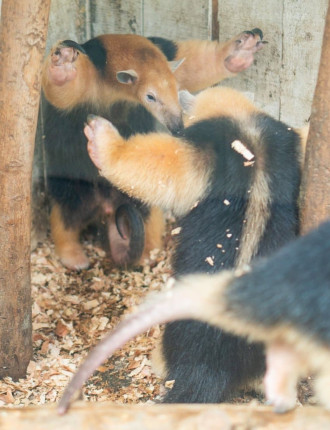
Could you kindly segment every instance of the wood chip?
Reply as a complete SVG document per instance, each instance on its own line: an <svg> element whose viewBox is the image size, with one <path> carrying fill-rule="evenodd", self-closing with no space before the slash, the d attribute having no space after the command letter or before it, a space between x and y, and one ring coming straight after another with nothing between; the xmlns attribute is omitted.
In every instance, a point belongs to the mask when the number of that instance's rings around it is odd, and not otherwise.
<svg viewBox="0 0 330 430"><path fill-rule="evenodd" d="M246 161L242 164L246 167L253 166L255 162L254 160L252 161Z"/></svg>
<svg viewBox="0 0 330 430"><path fill-rule="evenodd" d="M237 152L243 156L246 160L250 161L254 158L254 154L240 141L238 140L236 140L231 143L231 147Z"/></svg>
<svg viewBox="0 0 330 430"><path fill-rule="evenodd" d="M147 294L161 290L171 277L172 273L170 262L173 246L173 237L171 233L175 220L169 217L165 238L165 250L153 250L141 268L127 271L114 268L97 243L84 242L83 246L91 261L90 269L79 272L69 271L61 265L54 252L54 246L50 240L46 240L31 254L31 283L33 306L33 358L29 364L26 378L14 382L8 376L0 380L0 405L4 407L40 405L47 403L57 402L69 380L90 349L134 307L143 301ZM162 333L162 327L156 326L126 344L104 363L85 385L83 395L86 400L93 401L109 400L115 403L159 402L163 390L172 388L175 381L166 381L166 389L160 379L153 373L151 365L151 355ZM235 398L234 402L246 402L249 396ZM307 387L301 400L309 393ZM222 245L216 244L220 250ZM214 261L210 258L211 266Z"/></svg>
<svg viewBox="0 0 330 430"><path fill-rule="evenodd" d="M178 227L174 229L171 231L171 234L172 236L180 234L180 233L182 229L181 227Z"/></svg>
<svg viewBox="0 0 330 430"><path fill-rule="evenodd" d="M8 388L6 394L4 395L0 395L0 400L5 404L13 404L15 400L12 393L12 389Z"/></svg>
<svg viewBox="0 0 330 430"><path fill-rule="evenodd" d="M99 301L96 299L92 299L94 300L91 300L83 304L84 309L87 310L87 311L92 309L98 306L99 305Z"/></svg>
<svg viewBox="0 0 330 430"><path fill-rule="evenodd" d="M166 388L172 389L175 383L175 380L170 380L166 381L164 385L165 385Z"/></svg>
<svg viewBox="0 0 330 430"><path fill-rule="evenodd" d="M57 323L55 330L55 334L60 337L65 337L69 332L69 327L64 323L60 320Z"/></svg>
<svg viewBox="0 0 330 430"><path fill-rule="evenodd" d="M212 257L207 257L205 260L209 265L214 266L214 261Z"/></svg>

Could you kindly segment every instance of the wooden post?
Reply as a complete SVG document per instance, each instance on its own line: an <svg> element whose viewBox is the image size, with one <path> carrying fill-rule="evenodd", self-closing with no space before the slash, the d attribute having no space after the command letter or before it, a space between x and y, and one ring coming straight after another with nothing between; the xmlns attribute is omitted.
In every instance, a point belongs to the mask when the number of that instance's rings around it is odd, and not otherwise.
<svg viewBox="0 0 330 430"><path fill-rule="evenodd" d="M212 20L211 25L211 40L214 40L219 41L219 26L218 7L218 0L212 0L211 9Z"/></svg>
<svg viewBox="0 0 330 430"><path fill-rule="evenodd" d="M30 211L32 166L35 134L37 121L40 94L41 66L45 48L50 4L50 0L3 0L1 12L0 43L0 188L0 349L0 377L8 375L16 379L24 376L32 353L32 334L30 279L30 241L31 219Z"/></svg>
<svg viewBox="0 0 330 430"><path fill-rule="evenodd" d="M301 197L301 233L306 233L311 229L319 225L321 222L330 217L330 81L329 77L330 59L330 7L328 7L324 33L322 50L317 83L312 107L312 111L310 123L310 130L306 150L305 167L302 180Z"/></svg>

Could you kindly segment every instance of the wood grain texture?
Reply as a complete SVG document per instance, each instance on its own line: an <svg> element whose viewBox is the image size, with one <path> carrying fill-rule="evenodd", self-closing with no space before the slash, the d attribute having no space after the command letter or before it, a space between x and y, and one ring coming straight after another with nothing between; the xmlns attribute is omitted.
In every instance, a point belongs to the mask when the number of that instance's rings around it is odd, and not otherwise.
<svg viewBox="0 0 330 430"><path fill-rule="evenodd" d="M283 18L282 61L280 72L280 119L296 127L300 127L308 122L311 112L311 106L317 78L321 52L323 33L327 8L328 0L317 0L317 8L314 2L302 0L298 2L290 1L284 3Z"/></svg>
<svg viewBox="0 0 330 430"><path fill-rule="evenodd" d="M268 429L285 430L289 429L302 430L317 430L330 428L330 413L318 407L310 407L298 408L286 414L275 414L269 407L252 404L244 405L154 405L123 405L106 402L98 403L79 402L74 404L66 415L62 416L57 415L55 405L45 405L38 407L29 407L17 409L0 409L0 426L2 430L10 430L14 429L25 430L70 430L74 429L85 430L103 430L107 429L126 430L227 430L233 429L256 430Z"/></svg>
<svg viewBox="0 0 330 430"><path fill-rule="evenodd" d="M301 203L301 220L302 232L305 233L319 225L323 221L330 218L330 82L329 78L330 56L330 8L329 6L324 34L319 73L313 102L309 136L306 148L305 168L303 173Z"/></svg>
<svg viewBox="0 0 330 430"><path fill-rule="evenodd" d="M0 377L9 375L16 379L24 376L32 354L32 336L30 272L31 189L32 166L39 102L41 79L41 64L45 47L50 1L27 0L15 3L8 0L2 2L2 11L0 31L0 116L2 125L0 129L0 208L0 336L1 340L0 359Z"/></svg>
<svg viewBox="0 0 330 430"><path fill-rule="evenodd" d="M225 81L224 84L232 86L244 92L255 102L257 106L276 118L279 118L280 106L280 85L279 74L281 66L282 44L281 34L282 32L282 11L283 7L282 2L274 2L267 0L262 5L256 0L249 1L249 8L239 8L236 3L226 0L219 3L220 40L224 40L228 39L244 30L249 30L257 27L261 28L264 33L264 39L269 42L262 51L257 54L254 64L247 70L236 77L232 79Z"/></svg>
<svg viewBox="0 0 330 430"><path fill-rule="evenodd" d="M209 0L200 0L196 2L192 2L189 0L180 0L182 1L172 0L165 1L159 0L144 0L144 36L160 36L169 38L175 40L183 40L191 38L209 39L211 36L210 31Z"/></svg>
<svg viewBox="0 0 330 430"><path fill-rule="evenodd" d="M318 69L325 16L328 0L319 0L316 8L315 3L304 0L297 2L292 0L280 2L266 0L261 4L255 0L249 1L249 8L237 7L237 3L227 0L219 2L220 39L225 39L242 30L259 27L263 30L265 39L270 43L256 57L255 64L245 72L225 83L248 93L257 105L271 115L295 127L302 127L309 118Z"/></svg>
<svg viewBox="0 0 330 430"><path fill-rule="evenodd" d="M143 34L143 0L126 0L108 1L90 0L90 17L91 33L92 37L106 33L118 33Z"/></svg>
<svg viewBox="0 0 330 430"><path fill-rule="evenodd" d="M88 1L82 0L75 0L68 2L61 0L52 0L49 19L48 34L46 48L46 53L48 53L51 47L59 40L70 39L78 42L83 42L90 37L89 14L89 5Z"/></svg>

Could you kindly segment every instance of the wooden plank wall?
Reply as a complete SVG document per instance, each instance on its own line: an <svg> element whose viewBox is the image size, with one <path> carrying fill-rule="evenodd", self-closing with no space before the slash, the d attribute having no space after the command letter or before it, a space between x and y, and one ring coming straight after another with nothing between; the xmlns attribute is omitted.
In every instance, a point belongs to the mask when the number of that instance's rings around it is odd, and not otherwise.
<svg viewBox="0 0 330 430"><path fill-rule="evenodd" d="M48 39L48 48L57 40L65 38L71 38L79 41L83 41L91 37L104 33L133 33L147 36L154 35L166 37L173 39L202 38L209 38L210 30L209 22L211 9L209 0L200 0L193 2L189 0L176 1L172 0L96 0L77 0L67 3L63 0L53 0L51 9Z"/></svg>
<svg viewBox="0 0 330 430"><path fill-rule="evenodd" d="M220 41L224 41L243 30L259 26L264 32L265 38L269 43L262 53L258 54L256 63L250 69L234 79L227 80L224 84L233 86L247 93L256 104L275 117L287 122L293 126L303 126L310 116L311 103L316 82L325 17L328 0L280 0L275 2L271 0L258 1L218 0L77 0L68 3L64 0L52 0L47 49L57 40L67 38L83 41L102 33L134 33L147 36L156 35L176 39L198 38L209 39L218 33ZM213 31L217 23L219 27L218 31Z"/></svg>
<svg viewBox="0 0 330 430"><path fill-rule="evenodd" d="M231 80L230 84L242 90L250 93L256 104L275 117L297 127L304 125L309 118L311 109L311 104L316 83L325 18L328 4L328 0L317 0L313 2L306 0L288 0L278 1L266 0L261 3L256 0L249 0L249 8L239 7L239 5L248 2L226 1L219 1L220 40L243 27L248 28L255 26L262 28L265 34L265 38L269 43L258 57L255 65L236 79Z"/></svg>

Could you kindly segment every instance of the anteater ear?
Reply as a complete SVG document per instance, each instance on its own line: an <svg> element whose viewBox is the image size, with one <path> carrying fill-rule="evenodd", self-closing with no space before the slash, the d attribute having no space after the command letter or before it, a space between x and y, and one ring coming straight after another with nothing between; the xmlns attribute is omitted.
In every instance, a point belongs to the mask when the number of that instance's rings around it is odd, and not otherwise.
<svg viewBox="0 0 330 430"><path fill-rule="evenodd" d="M120 71L116 73L117 80L121 83L126 84L132 84L136 82L138 78L138 74L134 71L136 70L123 70L125 71Z"/></svg>
<svg viewBox="0 0 330 430"><path fill-rule="evenodd" d="M179 96L179 102L183 110L186 114L189 114L193 108L195 104L196 96L192 95L189 91L185 90L180 90L178 94Z"/></svg>
<svg viewBox="0 0 330 430"><path fill-rule="evenodd" d="M182 59L173 61L168 61L168 64L172 72L175 72L179 67L185 60L185 58Z"/></svg>

